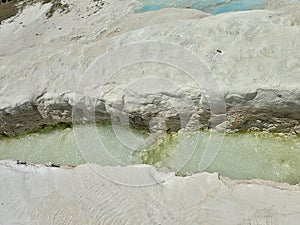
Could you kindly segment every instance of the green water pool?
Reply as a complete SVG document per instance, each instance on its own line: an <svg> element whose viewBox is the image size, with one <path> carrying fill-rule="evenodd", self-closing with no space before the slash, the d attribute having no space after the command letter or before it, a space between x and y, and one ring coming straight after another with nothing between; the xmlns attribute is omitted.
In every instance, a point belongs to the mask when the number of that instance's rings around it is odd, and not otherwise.
<svg viewBox="0 0 300 225"><path fill-rule="evenodd" d="M96 163L104 165L128 165L140 163L154 165L157 167L166 167L180 175L184 176L199 172L199 164L209 142L211 133L208 131L200 131L197 133L190 133L182 132L171 134L164 134L158 135L150 142L146 145L136 146L132 150L132 145L125 143L123 139L118 136L112 125L100 126L85 125L80 128L80 135L71 128L57 129L45 132L29 134L16 138L0 138L0 159L10 159L42 164L50 162L62 165L72 165L74 166L88 162ZM295 135L263 133L264 132L257 132L253 133L242 133L226 134L223 141L219 152L214 160L206 170L208 172L217 172L223 176L229 177L233 179L261 179L270 180L295 184L300 182L300 137ZM140 140L150 139L151 135L145 132L135 130L131 130L133 135ZM177 161L182 158L183 163L178 171L174 163L174 154ZM189 140L195 140L196 137L198 143L192 143L195 147L195 151L190 151L190 144ZM111 155L111 160L101 159L101 155ZM97 136L91 135L91 129L97 131ZM101 140L101 145L96 144ZM182 139L187 142L182 144ZM77 139L85 139L83 142Z"/></svg>

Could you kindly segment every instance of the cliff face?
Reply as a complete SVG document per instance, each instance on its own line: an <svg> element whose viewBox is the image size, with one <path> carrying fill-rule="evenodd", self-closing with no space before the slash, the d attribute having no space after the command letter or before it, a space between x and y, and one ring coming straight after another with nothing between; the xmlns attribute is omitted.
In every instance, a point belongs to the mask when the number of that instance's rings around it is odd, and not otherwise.
<svg viewBox="0 0 300 225"><path fill-rule="evenodd" d="M14 135L37 130L46 125L52 125L61 122L72 122L72 106L84 103L90 114L95 114L96 121L110 121L112 113L117 110L128 115L131 124L139 128L149 129L149 122L157 116L166 122L166 129L177 130L199 122L198 127L225 127L225 119L221 118L226 114L226 128L231 131L242 130L266 130L270 131L299 133L300 98L299 87L299 65L300 53L299 32L300 28L299 4L273 11L255 11L231 13L213 16L194 10L169 9L141 14L130 14L132 2L106 2L99 8L96 1L89 3L86 10L80 10L81 2L68 2L70 12L56 12L50 18L45 15L52 9L52 4L38 4L25 8L21 14L2 23L0 33L1 40L0 47L1 78L0 103L1 134ZM109 69L105 71L99 71L104 62ZM181 55L171 58L175 54L188 54L183 57ZM152 76L159 76L154 80L148 80ZM191 71L191 67L197 67L197 71ZM127 63L126 68L117 67ZM139 58L138 64L132 63ZM111 57L119 51L119 55Z"/></svg>

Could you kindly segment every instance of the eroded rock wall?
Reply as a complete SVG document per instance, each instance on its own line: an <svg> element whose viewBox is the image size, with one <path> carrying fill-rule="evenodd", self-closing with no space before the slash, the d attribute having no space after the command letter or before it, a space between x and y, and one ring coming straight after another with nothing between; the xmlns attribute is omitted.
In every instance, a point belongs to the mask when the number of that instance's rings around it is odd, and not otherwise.
<svg viewBox="0 0 300 225"><path fill-rule="evenodd" d="M1 38L5 38L10 32L15 32L15 38L25 35L25 39L18 42L13 38L6 43L1 43L2 53L0 57L1 67L0 112L0 133L9 136L38 130L45 126L72 122L72 107L81 102L96 112L96 121L110 121L112 112L121 105L122 111L129 116L130 123L135 127L147 129L154 117L162 117L166 124L165 129L175 131L181 128L180 114L191 120L183 124L188 124L199 121L201 128L210 128L212 115L205 91L200 87L183 71L178 68L163 64L146 62L129 66L117 72L107 80L104 75L92 66L98 57L116 48L123 47L138 42L156 41L182 47L201 59L218 86L226 104L226 126L228 131L260 130L299 133L300 109L299 72L300 51L299 34L300 27L299 18L299 3L292 8L285 8L268 11L264 10L232 13L215 16L209 16L194 10L183 10L179 20L172 15L172 9L140 14L142 23L137 23L135 16L128 16L129 11L123 11L117 7L108 21L100 22L98 14L112 10L108 6L96 12L95 16L91 17L86 28L75 26L74 21L64 20L65 17L80 16L71 6L69 14L56 15L50 18L44 18L50 7L46 5L31 6L10 23L3 24L0 32ZM145 90L146 85L129 85L137 79L147 84L147 76L153 74L177 84L179 88L165 86L164 90ZM185 107L182 93L190 98L197 115L191 115L189 107ZM41 13L35 18L27 18L35 8ZM29 27L22 30L18 27L21 20ZM156 21L152 26L150 21L155 15ZM113 67L116 62L113 58L109 67ZM164 23L162 18L167 16L169 20ZM97 23L97 29L92 31L92 26ZM28 38L29 32L33 35L32 39ZM117 22L123 15L128 15ZM13 45L9 42L16 41Z"/></svg>

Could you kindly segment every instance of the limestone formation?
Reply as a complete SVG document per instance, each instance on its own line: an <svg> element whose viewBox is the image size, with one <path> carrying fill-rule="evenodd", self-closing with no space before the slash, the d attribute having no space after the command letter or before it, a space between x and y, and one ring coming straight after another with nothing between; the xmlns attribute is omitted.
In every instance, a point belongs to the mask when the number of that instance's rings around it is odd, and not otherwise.
<svg viewBox="0 0 300 225"><path fill-rule="evenodd" d="M90 17L89 25L76 27L74 21L64 20L69 17L76 21L78 16L74 8L68 13L45 19L45 15L51 6L46 4L29 7L9 23L1 24L0 37L8 40L0 44L2 51L0 56L1 68L0 110L1 134L10 136L38 130L46 126L72 122L72 110L75 104L81 103L92 109L89 113L96 116L96 121L111 121L111 116L116 108L129 116L130 124L138 128L149 129L149 122L159 115L165 122L168 130L174 131L199 121L199 129L212 127L212 117L217 115L211 115L211 100L206 99L208 92L219 88L226 105L226 127L228 131L262 130L297 133L300 119L299 65L300 39L299 4L271 11L264 10L230 13L210 17L197 10L183 10L178 19L175 15L180 9L165 10L136 15L131 15L117 7L111 12L109 7L101 9L98 13L112 13L110 19L100 22L101 15ZM196 84L191 77L179 68L161 63L145 62L128 66L120 71L116 71L109 79L105 80L104 72L99 72L93 63L99 63L98 58L104 54L136 42L145 43L147 51L151 53L151 45L150 41L160 42L162 47L168 44L181 47L198 57L209 71L209 75L216 83L215 87L205 90L206 83ZM157 76L168 81L160 90L153 80L147 90L139 84L148 82L150 76ZM125 55L116 62L111 58L110 70L133 55ZM190 101L196 113L191 114L186 102L187 97ZM29 17L35 9L40 13L33 18ZM26 28L20 28L20 21L28 24ZM29 37L28 33L41 33L36 37ZM183 126L180 121L181 116L187 118ZM162 48L162 56L167 58L168 53ZM96 24L97 28L92 30L91 26ZM178 56L177 61L184 61ZM203 71L199 68L200 77ZM140 82L135 85L129 82Z"/></svg>

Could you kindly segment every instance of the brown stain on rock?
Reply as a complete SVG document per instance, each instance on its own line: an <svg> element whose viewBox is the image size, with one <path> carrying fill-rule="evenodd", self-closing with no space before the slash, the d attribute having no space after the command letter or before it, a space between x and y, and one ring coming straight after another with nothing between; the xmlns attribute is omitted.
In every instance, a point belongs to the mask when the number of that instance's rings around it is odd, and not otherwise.
<svg viewBox="0 0 300 225"><path fill-rule="evenodd" d="M0 23L4 20L16 15L17 14L19 10L17 6L18 0L13 0L4 2L3 0L2 0L0 6Z"/></svg>
<svg viewBox="0 0 300 225"><path fill-rule="evenodd" d="M55 11L66 12L68 12L69 8L69 4L64 4L59 0L1 0L0 3L0 23L4 20L5 20L16 15L21 11L23 10L25 6L37 3L39 2L43 4L52 3L52 5L49 11L46 16L49 18L53 15Z"/></svg>

